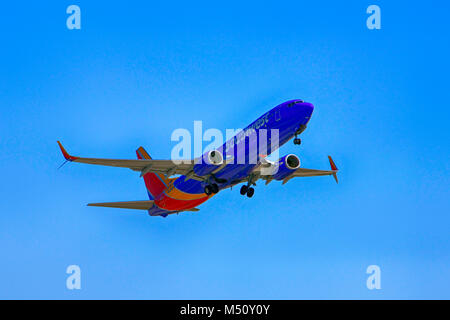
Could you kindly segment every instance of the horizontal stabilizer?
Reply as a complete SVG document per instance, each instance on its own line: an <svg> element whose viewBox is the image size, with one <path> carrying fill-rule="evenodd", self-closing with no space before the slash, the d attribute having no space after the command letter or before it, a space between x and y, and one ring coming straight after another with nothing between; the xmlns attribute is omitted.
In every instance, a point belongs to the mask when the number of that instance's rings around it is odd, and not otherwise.
<svg viewBox="0 0 450 320"><path fill-rule="evenodd" d="M184 209L176 211L172 211L165 214L166 215L161 215L165 217L166 216L172 214L177 214L183 212L197 212L201 210L198 208L191 208L189 209Z"/></svg>
<svg viewBox="0 0 450 320"><path fill-rule="evenodd" d="M154 201L150 200L147 200L143 201L128 201L116 202L94 203L89 203L88 206L106 207L115 208L133 209L144 210L149 210L154 205Z"/></svg>

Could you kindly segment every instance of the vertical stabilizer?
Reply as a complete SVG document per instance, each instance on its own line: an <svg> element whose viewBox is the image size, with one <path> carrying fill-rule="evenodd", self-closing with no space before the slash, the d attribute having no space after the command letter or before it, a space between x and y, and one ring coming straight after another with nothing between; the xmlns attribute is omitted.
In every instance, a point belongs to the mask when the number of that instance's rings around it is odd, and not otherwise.
<svg viewBox="0 0 450 320"><path fill-rule="evenodd" d="M152 200L163 192L167 187L170 181L163 174L151 172L151 167L149 172L143 175L144 180L150 199ZM136 151L138 159L152 159L145 149L141 145Z"/></svg>

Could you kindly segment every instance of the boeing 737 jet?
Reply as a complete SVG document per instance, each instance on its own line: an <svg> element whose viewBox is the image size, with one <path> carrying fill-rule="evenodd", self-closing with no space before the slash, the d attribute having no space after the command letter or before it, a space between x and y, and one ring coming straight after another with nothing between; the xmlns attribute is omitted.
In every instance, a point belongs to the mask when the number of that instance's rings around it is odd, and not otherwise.
<svg viewBox="0 0 450 320"><path fill-rule="evenodd" d="M139 172L145 183L150 200L97 203L91 203L87 206L95 206L147 210L149 215L166 217L170 214L186 211L198 211L198 206L222 190L243 183L240 189L240 194L251 198L255 192L254 187L259 179L264 180L266 185L274 180L284 183L295 177L304 177L333 175L334 179L338 182L336 173L338 169L329 155L331 170L322 170L308 169L300 167L300 160L295 154L289 154L282 157L277 161L270 161L265 157L293 138L294 144L298 145L302 142L298 136L305 130L313 112L315 106L301 100L291 100L281 104L270 110L226 142L219 148L207 152L200 158L192 160L160 160L152 159L142 146L136 150L137 159L128 160L119 159L84 158L70 155L58 141L59 146L65 159L71 162L128 168ZM264 139L268 143L262 143Z"/></svg>

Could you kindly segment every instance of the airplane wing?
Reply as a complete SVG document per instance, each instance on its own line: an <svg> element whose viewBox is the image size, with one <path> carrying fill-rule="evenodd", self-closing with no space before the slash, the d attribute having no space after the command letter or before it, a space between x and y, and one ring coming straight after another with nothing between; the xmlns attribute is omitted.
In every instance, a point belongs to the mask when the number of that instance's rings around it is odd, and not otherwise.
<svg viewBox="0 0 450 320"><path fill-rule="evenodd" d="M314 169L300 168L296 169L293 173L284 179L283 180L283 184L287 183L290 179L297 177L304 177L323 176L332 175L338 184L338 180L337 175L338 169L330 155L328 157L330 164L331 170L320 170ZM259 177L257 178L265 179L267 184L272 181L272 176L270 175L259 175Z"/></svg>
<svg viewBox="0 0 450 320"><path fill-rule="evenodd" d="M189 160L178 160L174 161L170 160L137 159L128 160L124 159L113 159L91 158L78 157L70 155L58 140L57 142L66 161L90 164L107 166L128 168L132 170L141 172L141 176L149 172L162 173L168 177L175 174L190 175L190 179L203 180L203 179L193 174L193 161Z"/></svg>
<svg viewBox="0 0 450 320"><path fill-rule="evenodd" d="M328 156L328 157L330 164L331 170L319 170L313 169L299 168L291 175L292 179L294 177L305 177L318 176L333 175L333 176L336 181L337 184L338 182L337 174L338 170L331 156Z"/></svg>

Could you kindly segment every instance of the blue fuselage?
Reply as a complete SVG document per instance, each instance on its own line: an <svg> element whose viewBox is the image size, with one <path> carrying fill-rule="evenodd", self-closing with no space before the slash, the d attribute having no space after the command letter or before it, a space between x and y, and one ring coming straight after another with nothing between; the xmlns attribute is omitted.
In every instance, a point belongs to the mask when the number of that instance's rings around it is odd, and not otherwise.
<svg viewBox="0 0 450 320"><path fill-rule="evenodd" d="M254 160L254 156L269 155L296 135L301 133L305 129L314 109L313 104L297 100L290 100L279 105L269 111L260 117L231 139L224 143L219 150L223 153L224 159L233 159L237 165L227 165L213 176L214 182L218 184L219 189L223 189L238 182L249 175L257 164ZM204 186L211 181L200 181L192 179L187 179L181 175L174 183L175 188L187 193L199 194L204 193ZM266 130L268 137L267 147L261 150L259 140L261 130ZM278 130L278 144L271 143L271 130ZM249 138L249 132L254 132L257 141Z"/></svg>

